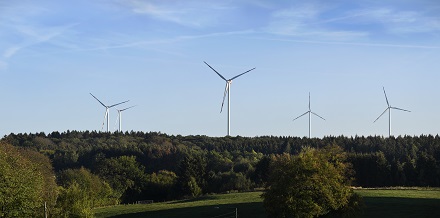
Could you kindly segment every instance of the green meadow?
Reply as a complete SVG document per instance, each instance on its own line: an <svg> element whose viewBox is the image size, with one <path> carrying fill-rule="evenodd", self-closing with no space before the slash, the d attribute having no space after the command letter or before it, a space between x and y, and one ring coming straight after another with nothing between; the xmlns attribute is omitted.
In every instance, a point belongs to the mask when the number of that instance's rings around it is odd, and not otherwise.
<svg viewBox="0 0 440 218"><path fill-rule="evenodd" d="M115 217L126 218L149 217L176 217L185 218L193 217L220 218L235 217L235 211L237 208L238 217L267 217L260 196L263 192L244 192L242 193L233 193L227 194L209 195L194 199L165 202L141 205L120 205L111 207L99 208L94 209L96 217ZM410 217L440 217L440 189L358 189L354 191L364 197L365 206L361 217L373 217L377 218L386 217L397 217L401 218Z"/></svg>

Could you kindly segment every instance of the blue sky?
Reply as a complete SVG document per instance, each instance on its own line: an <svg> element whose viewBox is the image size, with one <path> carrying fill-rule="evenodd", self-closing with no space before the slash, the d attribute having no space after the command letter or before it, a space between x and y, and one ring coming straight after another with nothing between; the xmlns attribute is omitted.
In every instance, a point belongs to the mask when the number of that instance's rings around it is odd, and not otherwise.
<svg viewBox="0 0 440 218"><path fill-rule="evenodd" d="M308 111L308 93L311 92L311 110L327 119L312 118L312 136L319 137L330 135L388 135L388 115L372 123L387 107L381 86L385 86L390 104L413 112L392 111L392 127L394 135L438 134L440 130L440 103L438 99L440 92L440 3L434 0L356 1L275 1L264 0L205 1L84 0L73 1L55 0L32 0L9 1L0 1L0 79L1 115L0 134L78 130L101 130L105 109L89 93L93 94L108 105L131 100L117 109L137 105L123 113L123 130L158 131L168 134L222 136L226 134L226 111L219 114L225 83L202 62L207 62L225 77L230 78L252 68L256 69L234 80L231 87L231 135L252 136L270 135L285 136L306 136L308 132L308 118L304 117L292 123L292 119ZM110 129L116 130L117 112L113 107L110 111Z"/></svg>

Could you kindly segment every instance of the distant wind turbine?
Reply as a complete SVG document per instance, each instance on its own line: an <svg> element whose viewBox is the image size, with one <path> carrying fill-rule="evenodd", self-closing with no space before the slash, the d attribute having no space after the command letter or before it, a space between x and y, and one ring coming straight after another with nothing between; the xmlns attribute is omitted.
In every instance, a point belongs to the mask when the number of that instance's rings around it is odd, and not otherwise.
<svg viewBox="0 0 440 218"><path fill-rule="evenodd" d="M383 88L383 89L386 100L388 106L385 110L373 123L375 123L388 109L389 115L389 138L391 135L391 109L395 109L404 111L408 112L412 112L408 110L395 107L393 107L390 105L388 100L387 97L384 87Z"/></svg>
<svg viewBox="0 0 440 218"><path fill-rule="evenodd" d="M307 114L309 115L309 138L311 138L311 114L312 114L324 120L325 120L324 118L315 113L311 111L310 100L310 91L309 94L309 110L303 114L299 116L292 120L294 121L299 118Z"/></svg>
<svg viewBox="0 0 440 218"><path fill-rule="evenodd" d="M106 110L104 120L102 125L102 129L103 128L105 121L106 118L107 120L107 132L110 132L109 125L109 120L110 122L109 115L109 109L115 106L128 102L129 100L122 102L112 105L108 106L104 104L96 97L91 93L89 94L92 95L100 104L106 108Z"/></svg>
<svg viewBox="0 0 440 218"><path fill-rule="evenodd" d="M123 111L127 110L136 106L137 105L129 107L119 110L120 109L116 109L118 112L118 119L117 119L119 122L119 132L122 132L122 111Z"/></svg>
<svg viewBox="0 0 440 218"><path fill-rule="evenodd" d="M212 69L216 74L226 82L226 86L225 88L220 114L222 111L226 95L227 93L228 97L228 105L227 130L227 134L229 137L230 133L230 88L233 80L257 68L253 68L230 79L229 80L224 77L207 63L205 62L204 62L208 67Z"/></svg>

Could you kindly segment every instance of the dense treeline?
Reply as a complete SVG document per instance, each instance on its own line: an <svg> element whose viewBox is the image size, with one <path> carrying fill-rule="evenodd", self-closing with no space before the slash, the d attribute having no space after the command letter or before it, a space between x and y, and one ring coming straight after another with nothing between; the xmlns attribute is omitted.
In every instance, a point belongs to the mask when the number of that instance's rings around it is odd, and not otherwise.
<svg viewBox="0 0 440 218"><path fill-rule="evenodd" d="M327 145L337 145L345 151L354 172L354 185L366 187L401 186L440 186L440 137L428 135L384 138L379 136L361 137L346 137L342 136L318 138L278 137L271 136L255 137L239 137L175 136L152 132L148 133L138 132L114 133L68 131L64 133L9 134L1 140L6 143L38 152L47 156L51 161L59 183L66 191L82 185L73 181L77 173L102 186L102 194L106 200L94 201L91 205L102 205L111 202L130 202L147 199L164 200L210 193L225 192L233 190L248 190L258 187L263 187L267 180L269 163L274 155L286 153L299 154L303 147L321 148Z"/></svg>

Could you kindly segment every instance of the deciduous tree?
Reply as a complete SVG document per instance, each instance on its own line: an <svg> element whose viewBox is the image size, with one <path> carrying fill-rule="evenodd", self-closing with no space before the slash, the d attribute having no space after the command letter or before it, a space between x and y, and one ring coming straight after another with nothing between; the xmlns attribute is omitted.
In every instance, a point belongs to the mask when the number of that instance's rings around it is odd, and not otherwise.
<svg viewBox="0 0 440 218"><path fill-rule="evenodd" d="M346 177L348 166L344 163L345 155L338 146L331 146L324 149L319 150L311 148L305 148L298 156L291 156L287 154L279 156L272 161L271 172L266 192L263 195L265 208L270 217L314 217L326 214L333 210L337 210L347 205L352 192L349 186L349 181Z"/></svg>

